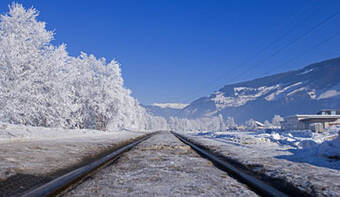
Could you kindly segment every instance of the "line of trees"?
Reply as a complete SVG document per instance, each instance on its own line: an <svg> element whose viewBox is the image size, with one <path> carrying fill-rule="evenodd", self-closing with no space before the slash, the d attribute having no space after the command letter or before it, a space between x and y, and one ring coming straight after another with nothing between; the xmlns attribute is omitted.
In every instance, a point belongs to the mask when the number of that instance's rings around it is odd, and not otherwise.
<svg viewBox="0 0 340 197"><path fill-rule="evenodd" d="M174 117L166 119L148 114L144 108L139 105L138 101L131 96L131 91L125 88L120 66L115 60L108 62L103 58L97 58L93 55L89 55L83 52L77 57L68 56L65 43L55 47L51 42L54 38L54 32L46 30L45 23L37 20L38 11L33 8L25 9L21 4L13 3L9 8L9 12L0 16L0 117L0 121L9 123L36 126L72 128L85 128L103 130L119 130L123 129L136 130L156 130L160 129L183 130L193 130L200 131L204 130L221 131L233 128L237 126L230 116L225 121L221 115L214 117L195 119L189 119Z"/></svg>

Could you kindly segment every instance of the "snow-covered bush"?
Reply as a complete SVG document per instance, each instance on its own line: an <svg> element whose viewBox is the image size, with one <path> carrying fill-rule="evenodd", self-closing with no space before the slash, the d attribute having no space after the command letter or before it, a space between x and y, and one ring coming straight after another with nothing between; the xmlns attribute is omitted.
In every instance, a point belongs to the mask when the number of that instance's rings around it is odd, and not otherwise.
<svg viewBox="0 0 340 197"><path fill-rule="evenodd" d="M21 4L13 3L9 8L9 13L1 16L0 29L0 121L18 124L37 126L73 128L84 128L117 130L122 128L135 130L139 129L166 128L165 120L159 117L153 117L147 114L144 108L140 106L137 100L130 96L130 91L124 88L119 64L114 60L108 63L104 58L98 59L92 55L82 54L78 57L72 57L67 54L65 45L55 46L51 44L54 32L46 30L45 23L37 20L38 12L34 8L26 9Z"/></svg>
<svg viewBox="0 0 340 197"><path fill-rule="evenodd" d="M281 123L284 119L279 115L274 115L274 117L272 119L272 125L276 127L280 127Z"/></svg>

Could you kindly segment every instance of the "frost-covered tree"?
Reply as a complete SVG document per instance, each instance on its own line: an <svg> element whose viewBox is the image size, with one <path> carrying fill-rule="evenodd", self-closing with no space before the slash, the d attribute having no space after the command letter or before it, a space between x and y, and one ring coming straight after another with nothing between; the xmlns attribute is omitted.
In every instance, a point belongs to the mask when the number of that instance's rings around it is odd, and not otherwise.
<svg viewBox="0 0 340 197"><path fill-rule="evenodd" d="M237 128L237 124L235 122L233 117L227 117L226 122L227 123L225 123L227 128L232 129L233 129Z"/></svg>
<svg viewBox="0 0 340 197"><path fill-rule="evenodd" d="M54 103L49 101L51 93L51 88L55 86L55 81L51 80L60 66L59 62L55 62L52 60L65 57L64 48L64 44L57 48L49 44L53 37L53 32L45 30L45 23L36 21L37 11L33 8L26 10L19 4L11 4L9 13L5 15L1 15L0 30L0 66L1 86L0 105L1 109L0 116L2 120L23 124L55 126L55 123L60 122L59 118L55 116L58 112L50 106Z"/></svg>
<svg viewBox="0 0 340 197"><path fill-rule="evenodd" d="M1 15L0 30L0 121L26 125L54 127L106 129L113 130L125 129L140 130L159 128L167 128L166 120L159 117L153 117L146 113L145 109L140 106L137 100L130 96L131 92L123 86L120 65L114 60L108 63L104 58L98 59L92 55L81 53L79 57L72 57L67 54L65 45L55 46L51 44L54 32L46 30L45 23L37 20L38 12L34 8L26 9L21 4L13 3L9 8L9 13Z"/></svg>
<svg viewBox="0 0 340 197"><path fill-rule="evenodd" d="M222 115L219 116L209 117L194 119L190 119L174 117L170 117L167 122L169 130L182 131L224 131L228 129L225 124L225 122L223 119Z"/></svg>
<svg viewBox="0 0 340 197"><path fill-rule="evenodd" d="M277 127L279 127L281 123L284 119L279 115L274 115L273 119L272 120L272 124Z"/></svg>
<svg viewBox="0 0 340 197"><path fill-rule="evenodd" d="M264 123L264 127L267 128L271 128L274 126L267 120L265 120Z"/></svg>
<svg viewBox="0 0 340 197"><path fill-rule="evenodd" d="M246 128L249 129L256 129L257 127L256 121L252 119L251 119L245 122L245 124Z"/></svg>
<svg viewBox="0 0 340 197"><path fill-rule="evenodd" d="M220 114L218 115L219 129L221 131L225 131L226 129L226 125L224 120L222 114Z"/></svg>

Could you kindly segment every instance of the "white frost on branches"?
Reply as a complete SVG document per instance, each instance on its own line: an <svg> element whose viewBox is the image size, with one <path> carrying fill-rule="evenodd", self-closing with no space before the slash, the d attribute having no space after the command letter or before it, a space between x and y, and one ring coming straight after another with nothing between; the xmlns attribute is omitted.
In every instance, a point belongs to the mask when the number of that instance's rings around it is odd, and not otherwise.
<svg viewBox="0 0 340 197"><path fill-rule="evenodd" d="M272 117L272 122L273 126L280 127L281 123L284 119L279 115L274 115L273 119Z"/></svg>
<svg viewBox="0 0 340 197"><path fill-rule="evenodd" d="M76 128L91 128L104 130L133 129L131 130L157 128L163 126L165 120L155 117L154 121L139 104L137 100L130 96L130 91L124 88L119 64L114 60L108 63L104 58L98 59L92 55L82 54L78 57L72 57L67 54L65 45L55 46L51 44L54 32L46 30L45 23L37 20L38 12L34 8L26 9L20 4L13 3L9 8L9 13L1 16L0 31L0 120L5 122L36 126Z"/></svg>

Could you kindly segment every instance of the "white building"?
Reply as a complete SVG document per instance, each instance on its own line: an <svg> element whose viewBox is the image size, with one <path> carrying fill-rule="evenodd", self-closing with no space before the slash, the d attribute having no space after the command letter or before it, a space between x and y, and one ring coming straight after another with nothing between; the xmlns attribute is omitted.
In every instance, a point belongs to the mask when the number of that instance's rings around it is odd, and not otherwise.
<svg viewBox="0 0 340 197"><path fill-rule="evenodd" d="M334 125L340 125L340 110L323 110L321 111L315 115L295 115L289 116L284 118L284 121L281 122L281 128L285 130L304 130L311 129L315 131L322 131L322 130Z"/></svg>

